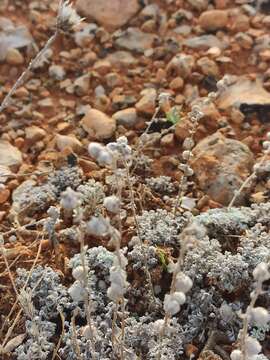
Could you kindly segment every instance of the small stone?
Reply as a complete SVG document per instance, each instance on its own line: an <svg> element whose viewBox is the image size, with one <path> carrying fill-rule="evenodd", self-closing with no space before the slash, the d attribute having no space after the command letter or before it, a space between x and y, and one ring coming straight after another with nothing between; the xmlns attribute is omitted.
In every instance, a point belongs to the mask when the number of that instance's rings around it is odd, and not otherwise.
<svg viewBox="0 0 270 360"><path fill-rule="evenodd" d="M6 58L6 62L10 65L15 65L13 66L22 65L24 62L24 58L20 52L20 51L14 48L9 48L7 51Z"/></svg>
<svg viewBox="0 0 270 360"><path fill-rule="evenodd" d="M133 56L130 52L122 50L118 50L120 51L116 51L106 57L106 58L110 63L112 65L118 68L127 67L129 67L138 63L137 59Z"/></svg>
<svg viewBox="0 0 270 360"><path fill-rule="evenodd" d="M175 143L174 142L174 134L170 133L168 134L167 134L162 137L160 142L161 146L165 147L166 148L170 147L170 148L174 147Z"/></svg>
<svg viewBox="0 0 270 360"><path fill-rule="evenodd" d="M116 39L115 44L119 47L127 50L134 51L139 53L143 53L147 50L151 49L153 45L156 36L152 34L142 32L139 28L133 28L131 27L126 30Z"/></svg>
<svg viewBox="0 0 270 360"><path fill-rule="evenodd" d="M109 72L105 77L107 86L112 89L118 86L121 86L123 83L122 77L117 73L113 72Z"/></svg>
<svg viewBox="0 0 270 360"><path fill-rule="evenodd" d="M251 49L253 45L253 41L252 37L247 34L243 33L244 32L240 32L236 34L235 37L236 42L243 48L246 49Z"/></svg>
<svg viewBox="0 0 270 360"><path fill-rule="evenodd" d="M235 32L243 32L248 31L250 26L249 21L249 17L243 14L239 14L233 19L233 23L231 27L231 30Z"/></svg>
<svg viewBox="0 0 270 360"><path fill-rule="evenodd" d="M74 83L74 90L76 95L81 96L85 95L88 93L90 84L90 78L89 74L86 74L76 79Z"/></svg>
<svg viewBox="0 0 270 360"><path fill-rule="evenodd" d="M216 31L221 29L226 28L229 19L227 10L209 10L204 12L200 15L198 22L199 22L200 27L206 31Z"/></svg>
<svg viewBox="0 0 270 360"><path fill-rule="evenodd" d="M175 76L179 76L185 79L186 78L191 74L193 67L195 63L194 58L192 55L182 54L176 54L168 64L166 69L169 74L173 74Z"/></svg>
<svg viewBox="0 0 270 360"><path fill-rule="evenodd" d="M17 167L21 165L22 163L22 155L20 151L15 147L8 142L8 141L0 139L0 165L6 166L9 167Z"/></svg>
<svg viewBox="0 0 270 360"><path fill-rule="evenodd" d="M10 195L10 190L7 188L5 188L1 189L0 187L0 204L4 204L8 199Z"/></svg>
<svg viewBox="0 0 270 360"><path fill-rule="evenodd" d="M156 107L156 101L157 93L155 89L144 89L141 94L144 96L135 104L137 111L148 115L153 115Z"/></svg>
<svg viewBox="0 0 270 360"><path fill-rule="evenodd" d="M111 69L111 65L110 61L102 59L95 62L94 66L94 70L98 72L101 75L106 75Z"/></svg>
<svg viewBox="0 0 270 360"><path fill-rule="evenodd" d="M137 113L136 108L126 108L128 109L121 110L113 114L112 118L116 120L117 125L122 125L128 128L132 128L135 124L137 121Z"/></svg>
<svg viewBox="0 0 270 360"><path fill-rule="evenodd" d="M192 125L188 119L188 118L184 117L181 121L176 124L175 131L175 135L177 139L181 141L181 142L185 140L185 138L189 137L190 133L190 130Z"/></svg>
<svg viewBox="0 0 270 360"><path fill-rule="evenodd" d="M27 127L25 130L25 138L28 142L33 143L42 139L46 136L46 131L41 128L37 126L33 125L34 126Z"/></svg>
<svg viewBox="0 0 270 360"><path fill-rule="evenodd" d="M204 75L218 77L219 73L219 69L216 63L212 60L207 57L201 57L197 62L197 64L200 70Z"/></svg>
<svg viewBox="0 0 270 360"><path fill-rule="evenodd" d="M265 51L261 51L260 54L259 54L262 61L270 61L270 50L263 50Z"/></svg>
<svg viewBox="0 0 270 360"><path fill-rule="evenodd" d="M102 112L98 110L94 109L90 109L82 119L81 124L84 130L88 133L90 137L95 139L102 140L111 138L113 136L116 129L116 123L115 119L111 118Z"/></svg>
<svg viewBox="0 0 270 360"><path fill-rule="evenodd" d="M70 148L76 153L81 152L83 148L83 146L81 143L75 136L71 135L69 136L57 134L55 138L57 147L60 151L62 151L66 148Z"/></svg>
<svg viewBox="0 0 270 360"><path fill-rule="evenodd" d="M29 92L25 87L21 87L17 89L14 95L18 98L25 98L29 96Z"/></svg>
<svg viewBox="0 0 270 360"><path fill-rule="evenodd" d="M226 49L224 48L228 47L228 43L223 40L222 41L217 37L216 36L211 34L203 35L189 38L184 41L184 45L185 45L190 48L200 50L206 50L212 47L217 47L221 49Z"/></svg>
<svg viewBox="0 0 270 360"><path fill-rule="evenodd" d="M53 79L58 80L63 80L65 77L66 73L64 69L61 65L51 65L49 68L49 74Z"/></svg>
<svg viewBox="0 0 270 360"><path fill-rule="evenodd" d="M171 81L169 87L171 88L169 89L176 90L181 90L183 88L184 84L184 80L180 77L177 77L175 78Z"/></svg>
<svg viewBox="0 0 270 360"><path fill-rule="evenodd" d="M76 4L76 8L79 14L83 16L96 21L107 29L112 31L117 29L124 25L139 11L140 7L139 2L136 0L78 0Z"/></svg>
<svg viewBox="0 0 270 360"><path fill-rule="evenodd" d="M206 9L207 9L209 1L210 0L187 0L187 1L195 10L202 11Z"/></svg>
<svg viewBox="0 0 270 360"><path fill-rule="evenodd" d="M38 101L38 105L42 108L54 108L54 104L52 99L50 98L46 98Z"/></svg>

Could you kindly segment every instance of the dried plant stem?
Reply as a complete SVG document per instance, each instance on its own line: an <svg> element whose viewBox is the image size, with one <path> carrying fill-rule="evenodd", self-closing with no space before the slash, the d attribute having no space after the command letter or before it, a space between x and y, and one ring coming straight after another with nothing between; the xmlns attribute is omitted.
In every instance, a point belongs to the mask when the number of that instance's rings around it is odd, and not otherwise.
<svg viewBox="0 0 270 360"><path fill-rule="evenodd" d="M229 205L228 204L228 209L229 209L234 206L234 204L238 197L244 189L252 180L256 178L256 174L254 170L246 179L242 184L240 188L236 191ZM258 167L260 167L264 162L269 154L269 151L266 151L264 155L261 159L258 164Z"/></svg>
<svg viewBox="0 0 270 360"><path fill-rule="evenodd" d="M245 343L248 332L249 317L249 313L254 307L258 297L262 291L262 281L258 281L253 295L249 306L248 307L246 313L244 317L243 324L243 328L241 332L240 347L241 351L243 356L242 355L243 360L246 360L246 348Z"/></svg>
<svg viewBox="0 0 270 360"><path fill-rule="evenodd" d="M43 236L42 236L38 249L37 254L35 258L33 263L26 280L24 285L22 289L25 290L34 268L35 267L41 252ZM0 333L1 335L8 320L12 314L16 307L19 301L18 300L18 294L16 294L17 296L16 300L12 307L1 328ZM5 346L11 334L12 333L8 331L6 335L2 345ZM16 318L14 321L12 328L13 329L16 324L17 320L16 321L17 317ZM34 290L37 287L40 282L40 280L35 286ZM21 308L19 312L21 315L22 310Z"/></svg>
<svg viewBox="0 0 270 360"><path fill-rule="evenodd" d="M135 200L134 196L134 192L131 179L130 176L129 167L126 161L124 163L125 165L127 180L128 185L129 189L131 206L134 220L137 232L138 237L142 248L143 261L146 275L149 287L150 292L154 302L156 302L151 276L148 266L147 260L147 256L145 248L146 245L142 239L140 228L137 216Z"/></svg>
<svg viewBox="0 0 270 360"><path fill-rule="evenodd" d="M72 333L71 340L73 345L74 351L77 356L79 360L83 360L83 359L80 352L80 348L78 342L76 327L75 321L76 315L76 309L75 309L72 316L71 321L72 329Z"/></svg>
<svg viewBox="0 0 270 360"><path fill-rule="evenodd" d="M6 251L4 245L1 245L0 248L1 253L3 257L8 274L14 291L14 293L15 291L17 298L19 294L16 286L11 272L10 269L9 265L5 252Z"/></svg>
<svg viewBox="0 0 270 360"><path fill-rule="evenodd" d="M61 320L62 328L60 337L59 338L58 342L55 348L52 356L52 360L54 360L57 355L58 355L57 353L59 349L64 335L65 329L65 318L64 313L60 310L59 309L59 313Z"/></svg>
<svg viewBox="0 0 270 360"><path fill-rule="evenodd" d="M119 305L119 302L115 303L116 307L113 312L112 325L112 337L111 335L112 343L112 347L114 351L115 349L116 332L116 330L115 332L117 318L117 314Z"/></svg>
<svg viewBox="0 0 270 360"><path fill-rule="evenodd" d="M85 258L84 234L84 233L83 229L80 229L80 240L79 238L80 246L80 256L83 269L83 279L82 284L85 290L85 293L84 300L87 323L89 327L90 333L90 340L93 359L95 359L94 350L94 337L93 326L91 316L92 303L89 292L88 283L88 275Z"/></svg>
<svg viewBox="0 0 270 360"><path fill-rule="evenodd" d="M174 293L176 289L176 281L177 275L179 272L184 263L184 259L186 251L187 245L185 241L182 241L178 259L173 272L172 280L170 290L170 294ZM157 360L161 360L161 354L162 340L166 332L167 327L171 317L169 313L165 312L164 321L161 331L159 335L159 350L157 356Z"/></svg>
<svg viewBox="0 0 270 360"><path fill-rule="evenodd" d="M52 45L56 39L59 33L59 31L57 27L55 31L55 32L49 39L46 43L45 45L38 53L30 62L28 66L20 76L5 97L0 107L0 113L7 107L10 105L11 99L14 94L19 87L23 85L23 84L26 80L35 66L44 55L46 52Z"/></svg>

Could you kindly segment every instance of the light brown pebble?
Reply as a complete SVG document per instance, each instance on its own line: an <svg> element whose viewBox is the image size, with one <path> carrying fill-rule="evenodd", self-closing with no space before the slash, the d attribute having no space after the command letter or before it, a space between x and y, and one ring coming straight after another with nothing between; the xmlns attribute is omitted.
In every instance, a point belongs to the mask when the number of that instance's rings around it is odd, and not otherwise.
<svg viewBox="0 0 270 360"><path fill-rule="evenodd" d="M5 188L1 190L1 187L0 189L0 204L4 204L8 199L10 195L10 190L7 188Z"/></svg>
<svg viewBox="0 0 270 360"><path fill-rule="evenodd" d="M20 52L20 51L14 48L9 48L7 52L6 58L6 62L10 65L15 65L13 66L22 65L24 62L24 58Z"/></svg>

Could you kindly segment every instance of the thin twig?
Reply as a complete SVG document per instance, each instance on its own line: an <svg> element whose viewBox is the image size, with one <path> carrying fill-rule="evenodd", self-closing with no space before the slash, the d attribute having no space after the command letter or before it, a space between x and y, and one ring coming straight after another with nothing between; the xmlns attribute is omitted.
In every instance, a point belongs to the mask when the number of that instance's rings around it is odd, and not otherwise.
<svg viewBox="0 0 270 360"><path fill-rule="evenodd" d="M17 80L8 93L5 97L0 107L0 113L7 107L10 105L11 99L14 94L19 87L22 86L30 74L33 69L34 69L36 64L40 61L46 52L52 45L56 39L59 33L59 31L57 27L55 31L55 32L49 39L45 45L39 52L34 59L31 60L28 66Z"/></svg>

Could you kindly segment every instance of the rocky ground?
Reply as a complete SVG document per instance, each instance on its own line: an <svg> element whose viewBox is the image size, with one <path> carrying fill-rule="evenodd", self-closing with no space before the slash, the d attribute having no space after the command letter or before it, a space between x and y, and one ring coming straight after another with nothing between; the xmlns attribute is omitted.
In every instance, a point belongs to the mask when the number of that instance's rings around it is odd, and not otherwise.
<svg viewBox="0 0 270 360"><path fill-rule="evenodd" d="M100 165L88 154L87 146L94 141L106 144L122 136L126 137L136 157L132 172L134 197L141 228L147 230L144 235L157 262L151 270L155 285L161 285L157 296L162 300L169 288L170 276L166 269L170 258L177 258L177 240L162 238L175 226L175 236L183 230L186 212L198 218L208 229L208 237L219 244L210 243L212 252L228 272L238 272L228 285L215 262L214 268L193 263L196 256L207 258L207 251L199 250L185 267L195 281L196 274L201 273L191 297L196 305L205 301L205 309L200 309L203 320L195 325L196 306L183 312L183 329L190 335L182 339L181 351L168 343L171 352L164 359L190 359L227 360L237 338L227 334L240 329L239 323L224 328L211 316L227 302L235 309L247 303L251 284L250 275L256 263L242 250L258 236L258 243L250 245L260 261L270 258L269 222L267 218L270 189L270 160L262 151L270 128L270 1L227 0L76 0L73 4L78 13L85 19L76 30L60 34L13 96L12 101L0 115L0 230L3 238L5 257L0 257L0 336L2 345L9 339L25 332L25 319L16 300L17 275L17 268L29 270L33 265L49 266L58 274L51 291L61 282L65 292L72 283L70 259L79 252L75 226L61 214L62 220L55 224L56 245L51 236L42 229L50 206L59 207L62 192L69 186L89 197L84 207L85 212L92 214L91 206L98 206L114 187L111 171ZM30 61L54 33L58 0L1 0L0 5L0 102ZM178 220L171 215L183 174L183 142L189 137L193 125L189 114L193 104L215 92L217 97L200 106L203 115L195 129L193 155L189 162L194 174L187 183ZM129 299L129 311L147 317L142 293L136 292L143 283L136 251L129 252L128 278L134 291L134 303ZM130 192L124 185L122 228L122 246L126 246L136 234L136 226L130 205ZM127 346L133 349L138 359L155 359L141 344L132 347L132 328L143 330L127 319ZM86 243L90 249L111 249L106 238L87 236ZM252 172L257 163L257 173L234 201L233 215L227 207L242 183ZM226 341L210 346L209 341L212 328L227 335ZM25 349L25 358L11 350L0 356L4 359L44 359L29 355ZM65 343L56 358L77 359ZM262 341L265 357L270 357L269 328ZM163 315L155 314L143 324L145 335L150 333L149 324ZM56 346L61 334L59 318L52 342ZM141 136L148 125L147 143L141 146ZM225 85L218 89L217 82L227 75ZM194 322L194 332L185 328L192 318ZM231 268L229 256L233 257L236 268ZM98 263L92 270L100 271ZM269 306L269 298L262 301ZM107 358L118 358L107 353ZM182 334L180 329L174 340Z"/></svg>

